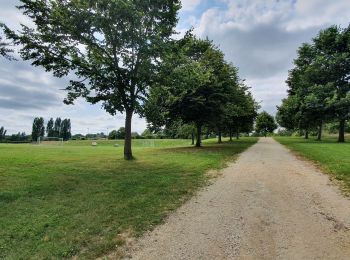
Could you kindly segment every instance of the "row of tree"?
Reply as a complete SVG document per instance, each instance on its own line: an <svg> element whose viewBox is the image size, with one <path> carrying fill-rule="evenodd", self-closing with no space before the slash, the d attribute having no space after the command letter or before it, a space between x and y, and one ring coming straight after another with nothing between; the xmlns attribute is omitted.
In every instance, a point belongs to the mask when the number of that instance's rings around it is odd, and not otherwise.
<svg viewBox="0 0 350 260"><path fill-rule="evenodd" d="M7 135L7 131L3 126L1 127L0 128L0 142L29 142L31 137L25 134L27 133L24 132L18 132L17 134Z"/></svg>
<svg viewBox="0 0 350 260"><path fill-rule="evenodd" d="M133 114L141 114L144 101L147 96L148 90L162 56L167 50L166 46L174 32L178 19L178 12L181 7L181 0L155 1L126 0L72 1L62 1L58 0L42 1L20 0L18 7L32 22L31 26L21 25L21 31L14 30L3 24L5 34L12 44L20 46L20 54L22 59L32 61L33 66L41 66L47 71L51 71L55 77L61 77L75 75L66 88L67 93L66 104L73 104L76 99L81 97L94 104L101 102L104 109L113 116L118 112L126 113L124 155L125 159L132 159L131 138L131 125ZM8 53L5 46L5 54Z"/></svg>
<svg viewBox="0 0 350 260"><path fill-rule="evenodd" d="M345 132L346 122L350 117L350 26L343 29L336 26L333 26L321 31L313 40L312 43L304 43L298 50L298 56L294 61L294 68L289 71L289 76L287 81L288 87L288 98L284 99L282 105L278 108L277 119L279 124L287 129L303 131L308 139L309 132L316 129L318 130L318 140L321 140L323 126L327 122L338 121L339 142L345 142Z"/></svg>
<svg viewBox="0 0 350 260"><path fill-rule="evenodd" d="M77 98L81 97L94 104L101 102L104 109L113 116L118 112L126 114L124 155L125 159L132 159L131 140L132 136L131 125L133 114L145 115L152 129L164 129L176 124L195 128L197 136L197 147L201 144L202 127L214 128L220 138L223 132L227 132L231 136L240 132L252 130L258 107L247 87L237 74L237 68L225 61L223 53L208 40L199 40L189 33L181 40L173 40L174 30L178 21L178 12L181 7L181 0L155 1L126 0L72 1L61 1L57 0L43 1L21 0L20 10L34 23L31 27L22 25L22 30L16 31L2 24L7 38L20 47L20 55L25 60L30 60L34 66L40 66L57 77L69 76L74 73L74 77L66 88L67 93L66 104L72 104ZM37 127L35 135L42 135L41 127Z"/></svg>
<svg viewBox="0 0 350 260"><path fill-rule="evenodd" d="M63 138L65 141L70 139L72 135L71 134L71 123L70 119L66 119L62 120L61 118L56 118L56 120L52 119L51 117L47 124L46 129L47 137L50 137ZM39 137L44 137L45 135L45 125L44 118L40 117L38 117L34 119L32 127L32 140L34 141L38 140Z"/></svg>
<svg viewBox="0 0 350 260"><path fill-rule="evenodd" d="M169 51L164 55L162 63L157 72L157 79L150 89L149 97L145 104L144 114L148 123L148 128L155 132L163 131L168 129L186 127L192 129L192 136L196 135L196 146L200 146L204 126L211 132L215 130L221 143L221 136L226 132L232 140L233 134L237 135L241 132L252 132L254 120L257 115L258 105L254 100L248 88L238 76L238 69L230 63L226 62L223 54L211 41L199 39L189 31L182 39L169 43Z"/></svg>
<svg viewBox="0 0 350 260"><path fill-rule="evenodd" d="M71 137L71 123L70 119L65 119L63 120L59 117L54 120L51 117L49 121L48 121L46 129L47 137L57 137L62 138L65 140L69 140Z"/></svg>

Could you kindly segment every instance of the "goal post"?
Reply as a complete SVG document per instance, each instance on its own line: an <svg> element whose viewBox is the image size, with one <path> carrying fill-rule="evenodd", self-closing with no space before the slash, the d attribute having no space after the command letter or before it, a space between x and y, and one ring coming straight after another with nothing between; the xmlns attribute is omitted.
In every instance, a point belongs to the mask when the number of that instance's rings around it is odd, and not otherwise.
<svg viewBox="0 0 350 260"><path fill-rule="evenodd" d="M59 145L63 145L64 141L63 143L63 138L55 137L38 137L37 142L37 144L44 144Z"/></svg>

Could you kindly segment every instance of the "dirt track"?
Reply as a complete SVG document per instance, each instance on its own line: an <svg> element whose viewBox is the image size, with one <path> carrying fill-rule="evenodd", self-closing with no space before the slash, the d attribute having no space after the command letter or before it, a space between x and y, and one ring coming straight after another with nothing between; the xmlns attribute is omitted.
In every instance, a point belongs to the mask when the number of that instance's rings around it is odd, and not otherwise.
<svg viewBox="0 0 350 260"><path fill-rule="evenodd" d="M134 259L313 259L350 259L350 201L342 196L336 187L330 183L327 176L321 173L309 163L298 159L285 148L272 139L261 139L258 143L242 154L236 163L231 165L223 171L223 175L213 185L209 186L171 215L165 224L160 226L137 242L131 254Z"/></svg>

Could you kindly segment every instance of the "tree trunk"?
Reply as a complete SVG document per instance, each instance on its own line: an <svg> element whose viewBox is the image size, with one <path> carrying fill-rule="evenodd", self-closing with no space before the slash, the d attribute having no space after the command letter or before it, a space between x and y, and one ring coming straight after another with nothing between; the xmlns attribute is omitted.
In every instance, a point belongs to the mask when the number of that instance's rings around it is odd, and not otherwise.
<svg viewBox="0 0 350 260"><path fill-rule="evenodd" d="M317 141L321 141L322 139L322 135L323 121L321 121L319 127L318 132Z"/></svg>
<svg viewBox="0 0 350 260"><path fill-rule="evenodd" d="M202 127L201 125L197 125L197 136L196 147L201 147L201 141Z"/></svg>
<svg viewBox="0 0 350 260"><path fill-rule="evenodd" d="M232 139L232 129L230 129L229 132L230 138L230 142L234 141Z"/></svg>
<svg viewBox="0 0 350 260"><path fill-rule="evenodd" d="M192 137L191 135L192 141L192 145L196 144L195 143L195 132L193 129L192 133Z"/></svg>
<svg viewBox="0 0 350 260"><path fill-rule="evenodd" d="M305 139L309 139L309 131L307 130L305 130Z"/></svg>
<svg viewBox="0 0 350 260"><path fill-rule="evenodd" d="M345 142L345 120L343 119L341 119L339 123L339 135L338 142L343 143Z"/></svg>
<svg viewBox="0 0 350 260"><path fill-rule="evenodd" d="M132 119L133 113L132 111L126 111L125 128L125 134L124 153L124 159L127 160L131 160L133 159L132 152L132 145L131 126Z"/></svg>
<svg viewBox="0 0 350 260"><path fill-rule="evenodd" d="M221 144L222 142L222 133L220 128L218 131L218 143Z"/></svg>

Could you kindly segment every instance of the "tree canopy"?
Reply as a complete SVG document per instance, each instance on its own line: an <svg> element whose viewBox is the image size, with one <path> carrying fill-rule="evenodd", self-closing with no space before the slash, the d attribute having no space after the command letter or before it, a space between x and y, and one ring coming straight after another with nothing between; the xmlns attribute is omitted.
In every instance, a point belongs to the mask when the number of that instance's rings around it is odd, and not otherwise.
<svg viewBox="0 0 350 260"><path fill-rule="evenodd" d="M256 121L256 129L255 127L256 132L262 134L266 137L268 133L273 133L273 131L277 129L277 125L273 116L272 116L265 111L264 111L258 115Z"/></svg>
<svg viewBox="0 0 350 260"><path fill-rule="evenodd" d="M14 60L14 57L10 55L14 52L12 48L11 50L11 44L5 40L5 38L3 34L3 29L5 25L4 24L0 22L0 55L9 60Z"/></svg>
<svg viewBox="0 0 350 260"><path fill-rule="evenodd" d="M109 133L108 138L111 139L124 139L125 137L125 128L123 127L121 127L117 130L113 130Z"/></svg>
<svg viewBox="0 0 350 260"><path fill-rule="evenodd" d="M142 109L142 103L146 97L148 88L155 70L165 49L165 44L173 33L177 22L177 13L181 5L179 0L152 1L132 0L103 0L95 1L41 0L37 1L27 0L22 0L19 8L33 23L35 27L22 26L22 30L18 33L5 26L5 34L17 44L22 47L20 53L23 60L31 60L33 65L44 67L46 71L51 71L55 77L61 77L74 75L66 88L67 96L64 103L71 104L79 97L85 98L87 102L95 104L101 102L104 109L113 116L118 112L125 113L126 117L125 127L126 131L124 154L125 159L132 159L131 142L131 122L133 113L140 113Z"/></svg>
<svg viewBox="0 0 350 260"><path fill-rule="evenodd" d="M37 141L39 137L44 137L45 133L44 119L42 117L38 118L38 117L34 119L32 127L32 141L35 142Z"/></svg>
<svg viewBox="0 0 350 260"><path fill-rule="evenodd" d="M182 39L173 42L172 47L172 51L166 56L158 74L160 80L152 86L149 99L146 103L145 115L149 123L150 129L157 130L161 129L165 125L169 125L180 120L184 124L195 125L197 136L196 146L201 146L202 127L207 126L214 126L219 133L228 128L224 118L231 112L227 109L228 104L237 104L238 100L237 95L242 95L241 105L247 105L250 96L253 105L255 104L246 88L241 85L238 75L238 69L231 64L226 62L223 54L211 41L196 38L190 30Z"/></svg>
<svg viewBox="0 0 350 260"><path fill-rule="evenodd" d="M332 26L324 30L320 31L310 44L303 44L298 50L298 56L294 61L294 68L289 71L289 76L287 82L289 87L288 96L278 108L277 118L280 125L289 129L295 129L304 130L307 138L309 130L318 128L318 139L321 139L323 123L327 122L331 122L335 120L339 121L339 142L345 142L345 128L346 122L350 117L350 47L350 27L342 29L336 26Z"/></svg>
<svg viewBox="0 0 350 260"><path fill-rule="evenodd" d="M80 97L93 104L99 103L109 114L125 113L125 124L123 136L125 140L124 151L124 159L132 159L131 141L132 135L131 127L132 117L136 113L147 118L149 128L152 132L161 131L169 137L198 135L196 145L200 147L203 128L208 136L213 131L217 133L221 142L222 133L239 136L239 132L251 132L259 108L248 88L238 76L238 68L226 61L223 52L208 39L199 39L190 30L179 40L172 39L178 19L178 11L181 6L180 0L153 1L129 0L101 0L97 1L63 0L20 0L22 4L18 7L32 22L31 26L23 25L18 33L3 25L6 37L20 47L20 54L23 59L32 61L32 65L42 67L57 77L67 77L71 80L65 88L67 95L64 102L72 105ZM47 135L61 137L70 139L70 119L50 119L47 126ZM114 137L119 133L113 132Z"/></svg>

